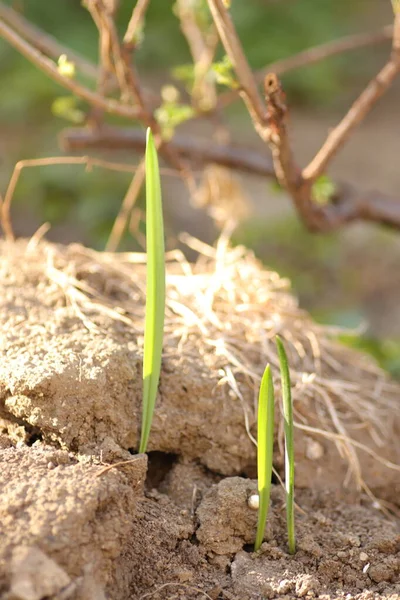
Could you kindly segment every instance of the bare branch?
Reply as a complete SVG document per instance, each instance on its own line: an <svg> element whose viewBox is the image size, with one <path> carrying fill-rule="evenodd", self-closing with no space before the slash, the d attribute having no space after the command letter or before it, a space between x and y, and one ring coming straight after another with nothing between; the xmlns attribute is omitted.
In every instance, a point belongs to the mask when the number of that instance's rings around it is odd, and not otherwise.
<svg viewBox="0 0 400 600"><path fill-rule="evenodd" d="M304 223L309 229L320 232L333 231L348 223L359 220L378 223L400 229L400 200L393 199L378 192L361 193L351 186L339 183L334 184L338 191L330 204L322 206L311 203L309 187L306 194L303 190L295 192L298 204L294 201ZM176 135L170 143L178 154L191 162L194 167L210 163L218 164L246 173L275 179L274 166L269 157L262 153L246 148L216 144ZM145 136L141 130L108 128L106 130L93 132L83 129L69 129L64 131L60 141L67 151L94 149L99 150L136 150L141 152L145 146ZM293 172L298 174L298 169L294 167ZM292 180L295 185L297 174ZM285 165L290 164L290 159Z"/></svg>
<svg viewBox="0 0 400 600"><path fill-rule="evenodd" d="M376 32L356 34L349 35L311 48L306 49L290 57L278 60L255 72L255 78L258 83L262 82L267 74L272 72L279 76L295 69L310 66L331 57L369 46L378 45L391 40L393 35L393 25L386 25ZM238 91L232 90L219 95L218 104L221 109L237 99Z"/></svg>
<svg viewBox="0 0 400 600"><path fill-rule="evenodd" d="M58 69L56 64L33 47L16 33L4 22L0 21L0 35L25 57L48 75L55 81L65 88L69 90L78 97L99 108L108 113L131 119L137 119L141 117L138 107L127 106L113 99L105 98L99 94L85 87L75 80L64 76Z"/></svg>
<svg viewBox="0 0 400 600"><path fill-rule="evenodd" d="M186 39L193 59L195 79L191 93L192 101L201 111L207 110L212 111L215 107L217 103L217 94L215 82L207 80L207 75L212 64L215 53L219 40L214 23L211 26L210 31L205 32L201 30L196 20L194 5L192 5L185 0L177 0L176 5L176 11L180 21L181 29Z"/></svg>
<svg viewBox="0 0 400 600"><path fill-rule="evenodd" d="M400 199L395 199L376 191L365 192L361 193L351 186L342 185L332 203L323 208L325 215L325 226L321 231L332 231L338 229L343 225L356 221L364 221L378 223L396 229L400 229Z"/></svg>
<svg viewBox="0 0 400 600"><path fill-rule="evenodd" d="M106 251L116 251L121 241L127 222L141 190L145 177L145 161L142 159L131 181L130 185L123 201L119 212L114 222L106 247Z"/></svg>
<svg viewBox="0 0 400 600"><path fill-rule="evenodd" d="M84 4L91 15L99 33L99 49L101 68L102 73L99 82L98 92L104 95L107 93L107 85L110 78L114 73L121 92L121 100L125 103L133 102L142 107L141 99L135 97L134 92L129 84L125 65L122 56L122 52L114 20L114 10L116 10L115 4L106 0L85 0Z"/></svg>
<svg viewBox="0 0 400 600"><path fill-rule="evenodd" d="M134 8L125 34L123 40L125 46L131 45L135 45L135 37L137 34L139 28L144 20L144 16L148 7L149 0L137 0L136 4Z"/></svg>
<svg viewBox="0 0 400 600"><path fill-rule="evenodd" d="M68 47L60 43L52 36L38 27L32 24L14 10L0 2L0 19L2 19L17 33L41 53L57 61L61 55L65 55L74 63L81 74L91 79L97 80L100 72L100 68ZM143 88L143 93L145 100L147 106L156 104L160 97L147 88ZM110 91L114 89L118 85L115 77L112 73L109 81Z"/></svg>
<svg viewBox="0 0 400 600"><path fill-rule="evenodd" d="M82 74L92 79L96 79L98 75L98 67L69 48L59 43L57 39L42 30L28 21L14 10L0 2L0 18L4 21L16 32L29 43L42 53L56 60L64 54L76 65Z"/></svg>
<svg viewBox="0 0 400 600"><path fill-rule="evenodd" d="M305 180L314 181L326 168L331 159L334 157L356 127L370 111L376 103L388 89L400 71L400 13L396 13L395 18L393 32L393 45L390 59L374 79L369 84L352 106L348 112L336 128L330 132L325 142L315 157L303 171L302 175Z"/></svg>
<svg viewBox="0 0 400 600"><path fill-rule="evenodd" d="M393 35L393 25L386 25L376 32L356 34L349 35L342 38L309 48L285 59L278 60L266 67L257 71L255 75L257 81L262 82L264 78L269 72L273 72L279 76L287 72L295 69L312 65L327 59L328 58L365 47L380 44L391 40Z"/></svg>
<svg viewBox="0 0 400 600"><path fill-rule="evenodd" d="M194 191L194 179L187 167L170 146L163 141L161 129L151 110L147 108L142 92L141 84L134 65L131 59L134 46L130 44L124 44L120 42L114 20L115 3L110 4L104 0L85 0L85 4L93 18L99 31L100 39L100 52L102 64L106 73L113 70L115 74L121 91L122 97L125 101L133 101L139 109L142 123L153 130L156 146L167 160L177 169L188 186L190 191ZM121 238L131 211L138 195L144 178L144 167L142 163L134 176L123 202L109 239L108 245L115 250ZM137 18L142 15L146 5L140 4L140 13L134 11L133 17Z"/></svg>
<svg viewBox="0 0 400 600"><path fill-rule="evenodd" d="M285 97L280 83L276 75L272 73L266 76L264 85L268 111L268 130L269 134L267 141L271 149L277 178L282 187L287 190L295 204L298 212L304 222L311 228L319 227L320 214L314 208L311 198L311 189L302 178L300 169L296 163L291 148L286 124L287 116L287 108L285 104Z"/></svg>
<svg viewBox="0 0 400 600"><path fill-rule="evenodd" d="M64 165L85 165L89 171L93 167L99 167L121 172L135 172L136 169L130 165L111 162L104 160L87 156L65 156L61 157L54 157L23 160L18 162L15 166L11 177L3 200L0 204L1 211L0 214L0 222L4 233L7 240L15 240L11 223L10 212L12 201L19 178L24 168L45 166Z"/></svg>
<svg viewBox="0 0 400 600"><path fill-rule="evenodd" d="M259 129L264 129L265 109L258 90L257 85L242 48L241 44L230 16L222 0L208 0L208 5L221 40L226 52L232 63L235 69L241 88L240 94L244 100L255 125Z"/></svg>
<svg viewBox="0 0 400 600"><path fill-rule="evenodd" d="M314 231L330 231L355 220L366 220L400 228L400 203L377 193L359 194L352 187L336 185L337 192L327 205L314 203L313 184L361 121L385 92L400 71L400 13L395 14L394 28L386 27L377 33L351 36L308 50L273 64L272 69L276 73L265 78L267 111L259 93L257 81L265 70L255 78L249 66L233 24L223 0L208 0L215 27L236 72L242 95L259 136L271 147L273 159L253 151L191 140L177 136L167 143L162 138L162 131L147 101L132 59L135 48L135 36L150 0L137 0L123 42L119 38L115 22L116 0L85 0L99 29L103 78L97 94L77 81L64 76L46 54L55 58L64 53L77 63L82 72L93 78L99 71L95 67L28 23L14 11L0 4L0 34L22 54L61 85L89 103L101 116L105 112L132 120L140 119L143 124L152 128L160 155L176 168L193 192L194 180L186 162L201 164L212 162L268 177L276 177L292 198L300 217L308 228ZM367 87L338 126L331 133L311 163L302 171L297 165L291 149L287 127L287 108L277 73L316 62L330 56L387 40L393 31L392 56L377 76ZM142 150L145 146L144 134L136 130L122 130L101 126L98 130L71 129L64 132L63 145L69 149L95 148L99 149L134 148ZM22 167L52 164L82 164L103 166L111 163L85 157L57 157L20 162L16 166L1 207L1 222L7 238L13 238L9 212L12 198ZM205 33L195 29L186 12L180 19L191 49L195 64L209 67L216 45L216 34L211 41L197 34ZM143 161L137 170L122 204L109 241L109 247L117 247L143 182L144 170ZM118 82L123 102L104 96L111 88L104 83ZM216 109L228 102L233 94L220 96ZM177 5L184 11L185 3L181 2Z"/></svg>
<svg viewBox="0 0 400 600"><path fill-rule="evenodd" d="M254 151L250 148L212 143L176 134L169 144L180 157L190 161L194 167L210 163L214 163L237 170L261 176L275 178L274 167L269 155ZM112 151L125 150L142 152L145 147L145 135L141 130L135 129L108 127L93 131L83 128L69 128L63 131L59 140L60 144L64 151L110 150Z"/></svg>

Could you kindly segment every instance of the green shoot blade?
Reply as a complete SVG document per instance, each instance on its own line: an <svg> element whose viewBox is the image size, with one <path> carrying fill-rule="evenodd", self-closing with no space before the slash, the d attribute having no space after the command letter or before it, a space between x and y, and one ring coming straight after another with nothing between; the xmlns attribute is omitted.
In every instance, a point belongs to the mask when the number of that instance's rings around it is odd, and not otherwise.
<svg viewBox="0 0 400 600"><path fill-rule="evenodd" d="M281 339L277 336L276 341L278 352L280 365L282 392L284 423L285 449L285 479L286 501L287 526L289 553L294 554L296 549L295 534L294 511L294 453L293 430L293 410L291 394L291 384L287 356Z"/></svg>
<svg viewBox="0 0 400 600"><path fill-rule="evenodd" d="M258 485L259 501L259 508L257 529L255 545L255 551L259 550L263 540L267 516L269 508L273 458L274 430L274 392L273 383L270 366L267 365L262 378L260 387L258 403L258 437L257 460Z"/></svg>
<svg viewBox="0 0 400 600"><path fill-rule="evenodd" d="M165 305L165 255L161 187L157 153L150 128L148 128L147 133L145 162L146 168L146 235L147 269L146 303L144 337L143 382L142 425L139 453L146 452L153 416L156 399L161 367Z"/></svg>

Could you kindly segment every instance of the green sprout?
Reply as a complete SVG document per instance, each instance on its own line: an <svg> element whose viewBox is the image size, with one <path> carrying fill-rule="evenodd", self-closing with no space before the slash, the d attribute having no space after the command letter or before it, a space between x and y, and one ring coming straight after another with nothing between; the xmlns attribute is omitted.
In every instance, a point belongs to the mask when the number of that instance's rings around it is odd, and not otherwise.
<svg viewBox="0 0 400 600"><path fill-rule="evenodd" d="M261 380L258 403L258 420L257 424L258 432L257 465L259 508L257 530L255 544L255 552L260 549L263 539L270 501L271 480L273 465L274 424L274 389L270 366L268 364ZM294 454L293 431L293 413L290 376L287 357L282 341L278 336L276 338L280 367L283 407L285 446L285 479L287 526L289 553L294 554L296 550L294 516Z"/></svg>
<svg viewBox="0 0 400 600"><path fill-rule="evenodd" d="M258 403L258 430L257 466L259 505L258 520L255 547L255 551L259 550L263 540L267 516L269 508L272 471L274 435L274 392L273 383L270 366L267 365L262 378L260 387Z"/></svg>
<svg viewBox="0 0 400 600"><path fill-rule="evenodd" d="M154 411L161 368L161 364L165 307L165 255L161 187L157 153L150 127L147 131L145 163L146 169L146 235L147 269L146 305L145 316L144 341L143 376L142 426L139 453L146 452Z"/></svg>
<svg viewBox="0 0 400 600"><path fill-rule="evenodd" d="M294 454L293 431L293 408L291 394L291 384L287 356L281 339L277 335L276 340L280 365L282 392L284 423L285 451L285 479L286 501L287 526L289 553L294 554L296 549L294 515Z"/></svg>

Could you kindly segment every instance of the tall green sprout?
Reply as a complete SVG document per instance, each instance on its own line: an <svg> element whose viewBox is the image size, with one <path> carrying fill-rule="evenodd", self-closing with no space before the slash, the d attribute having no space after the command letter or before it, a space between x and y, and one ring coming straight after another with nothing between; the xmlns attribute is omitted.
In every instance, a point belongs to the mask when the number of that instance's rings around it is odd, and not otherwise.
<svg viewBox="0 0 400 600"><path fill-rule="evenodd" d="M160 177L157 153L150 127L147 131L145 164L146 168L146 241L147 263L146 305L145 318L144 341L143 376L142 426L139 452L146 452L152 422L156 399L161 367L165 305L165 256L164 233Z"/></svg>
<svg viewBox="0 0 400 600"><path fill-rule="evenodd" d="M267 365L262 378L260 387L258 403L258 429L257 438L258 442L257 455L257 468L258 482L259 504L258 520L255 546L255 551L259 550L263 540L267 516L269 508L273 457L274 429L274 392L273 383L270 366Z"/></svg>
<svg viewBox="0 0 400 600"><path fill-rule="evenodd" d="M279 356L281 379L284 422L285 452L285 479L286 501L287 525L289 553L294 554L296 549L294 515L294 453L293 430L293 410L291 394L291 384L287 356L281 339L277 335L276 342Z"/></svg>

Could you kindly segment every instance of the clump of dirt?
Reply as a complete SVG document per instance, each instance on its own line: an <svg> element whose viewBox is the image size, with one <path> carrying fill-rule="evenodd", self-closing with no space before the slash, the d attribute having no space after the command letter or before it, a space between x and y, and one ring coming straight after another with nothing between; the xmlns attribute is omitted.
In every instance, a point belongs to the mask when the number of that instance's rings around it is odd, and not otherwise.
<svg viewBox="0 0 400 600"><path fill-rule="evenodd" d="M30 447L11 447L0 451L0 504L1 526L0 561L0 590L5 588L4 576L9 572L9 564L15 565L10 569L14 573L11 587L20 585L18 578L24 564L32 562L27 549L37 547L68 573L68 586L63 579L59 580L60 587L52 592L63 592L65 587L77 588L87 585L85 579L89 578L114 591L116 597L124 597L124 584L115 568L115 564L132 531L132 520L138 510L138 501L142 499L147 460L145 456L134 458L124 472L114 469L103 473L103 467L93 464L88 460L80 462L68 452L34 445Z"/></svg>
<svg viewBox="0 0 400 600"><path fill-rule="evenodd" d="M9 600L74 599L214 598L235 600L282 597L358 598L364 600L399 592L399 522L390 521L371 506L350 505L364 489L370 497L378 489L381 509L396 512L400 490L400 468L396 463L399 450L396 440L399 389L370 360L331 341L328 330L314 323L297 305L284 279L263 269L244 248L230 249L223 237L216 249L201 245L202 255L196 265L189 265L179 253L168 254L167 307L161 384L150 440L150 470L147 478L145 456L131 456L137 450L140 424L145 274L142 255L97 253L79 246L62 247L35 240L0 244L0 314L2 359L0 367L0 592ZM278 332L285 341L291 366L296 426L296 451L298 552L293 558L286 553L283 493L279 486L273 487L271 512L261 555L249 552L254 541L257 515L248 505L248 495L254 491L255 453L254 441L257 389L265 364L270 362L278 374L274 337ZM280 418L273 462L282 473L282 422ZM200 243L187 238L188 243L197 249Z"/></svg>
<svg viewBox="0 0 400 600"><path fill-rule="evenodd" d="M196 534L209 556L234 554L240 550L244 544L254 544L257 524L257 511L249 509L248 500L252 494L257 493L257 487L254 481L237 477L223 479L219 484L212 487L210 491L206 494L197 511L197 516L200 524Z"/></svg>

